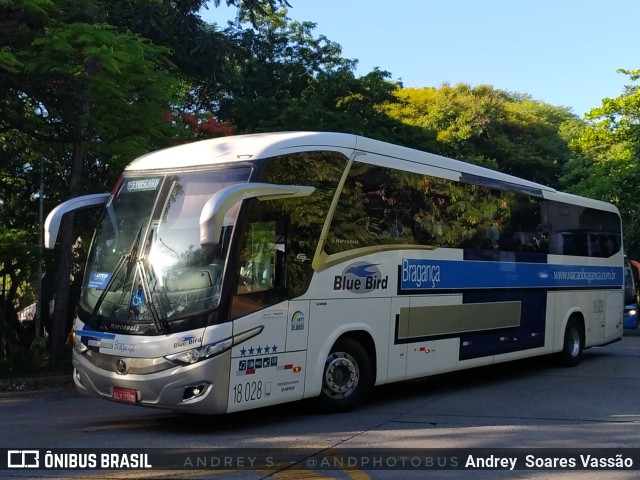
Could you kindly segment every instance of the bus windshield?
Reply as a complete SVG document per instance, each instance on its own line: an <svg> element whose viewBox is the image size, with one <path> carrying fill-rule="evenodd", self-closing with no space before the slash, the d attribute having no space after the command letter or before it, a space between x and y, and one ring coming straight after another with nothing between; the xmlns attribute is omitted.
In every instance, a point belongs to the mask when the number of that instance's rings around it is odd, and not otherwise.
<svg viewBox="0 0 640 480"><path fill-rule="evenodd" d="M248 181L250 167L174 174L124 177L112 198L107 204L102 220L96 232L88 259L80 305L95 319L104 319L119 323L155 323L158 329L172 319L214 308L218 303L228 241L234 223L238 205L232 208L225 217L219 244L199 245L199 219L203 206L214 193L227 186Z"/></svg>

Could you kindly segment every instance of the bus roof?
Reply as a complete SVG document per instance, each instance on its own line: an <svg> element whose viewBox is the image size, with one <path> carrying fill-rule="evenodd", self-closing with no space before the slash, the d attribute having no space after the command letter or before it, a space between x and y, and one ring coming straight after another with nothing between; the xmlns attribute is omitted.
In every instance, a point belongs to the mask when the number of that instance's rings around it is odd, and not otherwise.
<svg viewBox="0 0 640 480"><path fill-rule="evenodd" d="M446 157L351 134L327 132L277 132L223 137L189 143L161 150L144 155L134 160L125 170L130 171L184 168L260 159L308 149L356 149L363 152L373 153L389 158L389 167L401 169L406 168L403 162L426 165L454 172L475 175L546 191L555 191L552 188L505 174L500 172Z"/></svg>
<svg viewBox="0 0 640 480"><path fill-rule="evenodd" d="M125 168L126 172L184 168L254 160L312 149L333 150L356 150L366 153L375 154L385 158L385 165L392 168L416 170L417 165L425 165L443 171L447 171L458 179L465 176L493 180L500 186L510 185L535 191L546 197L550 195L556 198L567 196L563 201L585 204L585 201L595 208L618 211L613 205L598 201L561 193L550 187L476 165L457 160L352 134L329 132L277 132L230 136L188 143L146 154L136 159ZM367 161L364 156L359 160Z"/></svg>
<svg viewBox="0 0 640 480"><path fill-rule="evenodd" d="M357 136L351 134L316 132L278 132L231 136L199 141L176 146L150 153L139 157L126 167L126 171L165 169L191 167L260 159L311 148L344 148L351 149L355 148Z"/></svg>

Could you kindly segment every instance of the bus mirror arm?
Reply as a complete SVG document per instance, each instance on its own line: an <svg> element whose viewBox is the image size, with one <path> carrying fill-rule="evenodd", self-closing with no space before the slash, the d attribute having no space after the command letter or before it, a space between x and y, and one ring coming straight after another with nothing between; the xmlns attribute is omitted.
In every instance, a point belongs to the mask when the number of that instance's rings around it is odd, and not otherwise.
<svg viewBox="0 0 640 480"><path fill-rule="evenodd" d="M240 201L251 198L257 198L261 200L272 200L285 198L310 196L316 187L291 185L282 185L263 183L243 183L228 186L215 193L206 203L201 212L199 224L200 228L200 245L219 244L222 229L225 223L225 216L231 207Z"/></svg>
<svg viewBox="0 0 640 480"><path fill-rule="evenodd" d="M80 209L97 206L102 206L106 204L110 196L109 192L100 194L92 194L73 198L58 205L48 214L44 226L44 246L48 249L53 249L55 245L58 234L61 221L64 215L73 211Z"/></svg>

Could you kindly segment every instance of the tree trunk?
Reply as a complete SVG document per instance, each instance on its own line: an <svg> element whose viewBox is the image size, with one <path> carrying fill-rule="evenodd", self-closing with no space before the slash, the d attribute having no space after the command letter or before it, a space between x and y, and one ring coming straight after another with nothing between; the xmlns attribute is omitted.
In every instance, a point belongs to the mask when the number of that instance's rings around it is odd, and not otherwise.
<svg viewBox="0 0 640 480"><path fill-rule="evenodd" d="M64 365L65 344L68 333L67 330L67 323L69 307L69 294L71 279L72 254L73 232L73 213L63 216L60 227L59 234L59 243L54 300L54 308L51 320L51 348L52 362L51 366L53 370L58 371L62 369Z"/></svg>
<svg viewBox="0 0 640 480"><path fill-rule="evenodd" d="M52 329L51 340L52 370L62 370L64 363L65 345L68 333L69 299L73 255L72 248L74 239L73 228L73 212L63 217L59 231L59 240L58 263L56 275L55 300L51 329ZM78 196L83 173L86 146L85 142L88 129L88 120L91 109L90 102L90 94L92 78L95 71L95 63L89 59L86 64L87 72L79 107L78 121L74 130L72 167L70 178L68 199Z"/></svg>

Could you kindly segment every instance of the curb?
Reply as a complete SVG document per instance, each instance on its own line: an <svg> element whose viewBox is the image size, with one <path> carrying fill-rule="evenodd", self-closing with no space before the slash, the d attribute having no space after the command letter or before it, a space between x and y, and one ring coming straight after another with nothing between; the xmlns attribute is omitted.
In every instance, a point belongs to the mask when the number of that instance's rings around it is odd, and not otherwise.
<svg viewBox="0 0 640 480"><path fill-rule="evenodd" d="M52 375L48 376L19 378L0 379L0 393L22 392L54 387L69 385L73 384L72 376L70 372L69 374Z"/></svg>

